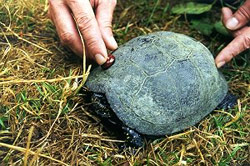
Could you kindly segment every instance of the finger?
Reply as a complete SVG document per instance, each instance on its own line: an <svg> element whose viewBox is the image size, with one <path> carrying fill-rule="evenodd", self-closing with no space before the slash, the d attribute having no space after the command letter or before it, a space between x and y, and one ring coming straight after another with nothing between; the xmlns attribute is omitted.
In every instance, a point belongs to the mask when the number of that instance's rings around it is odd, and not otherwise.
<svg viewBox="0 0 250 166"><path fill-rule="evenodd" d="M231 30L235 30L240 28L247 24L249 22L250 18L250 0L246 0L246 1L235 13L231 18L227 20L225 25L226 25L227 28Z"/></svg>
<svg viewBox="0 0 250 166"><path fill-rule="evenodd" d="M101 65L105 63L107 59L107 52L105 44L102 38L102 36L92 8L90 2L87 0L71 0L66 2L72 11L79 29L84 39L85 43L90 55L94 58L99 65Z"/></svg>
<svg viewBox="0 0 250 166"><path fill-rule="evenodd" d="M116 4L116 0L100 0L96 10L96 18L100 28L101 33L107 48L111 50L115 50L118 46L113 36L112 29L112 24L113 14Z"/></svg>
<svg viewBox="0 0 250 166"><path fill-rule="evenodd" d="M236 37L250 32L247 31L249 31L249 27L247 26L244 27L238 30L233 32L233 36Z"/></svg>
<svg viewBox="0 0 250 166"><path fill-rule="evenodd" d="M234 57L243 51L249 48L250 46L250 28L248 28L248 30L243 34L239 36L238 36L222 50L218 55L215 60L215 62L218 68L219 68L225 64L227 62L228 62Z"/></svg>
<svg viewBox="0 0 250 166"><path fill-rule="evenodd" d="M73 52L80 56L82 55L82 46L80 37L77 31L75 23L70 13L70 11L67 6L62 2L64 1L56 0L51 0L49 4L50 17L54 23L58 34L62 44L69 47Z"/></svg>
<svg viewBox="0 0 250 166"><path fill-rule="evenodd" d="M222 21L225 26L226 24L226 22L231 18L233 14L230 8L226 7L223 7L222 10Z"/></svg>

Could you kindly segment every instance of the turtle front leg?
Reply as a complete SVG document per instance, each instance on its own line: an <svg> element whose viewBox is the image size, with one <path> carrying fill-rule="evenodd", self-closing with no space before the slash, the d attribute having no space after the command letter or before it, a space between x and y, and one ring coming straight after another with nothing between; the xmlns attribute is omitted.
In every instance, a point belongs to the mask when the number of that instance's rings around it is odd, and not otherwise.
<svg viewBox="0 0 250 166"><path fill-rule="evenodd" d="M91 103L90 107L99 117L106 120L110 120L111 119L115 116L112 110L111 109L109 104L106 98L105 94L101 93L93 92L87 92L87 98L89 103Z"/></svg>
<svg viewBox="0 0 250 166"><path fill-rule="evenodd" d="M143 146L143 142L144 143L142 135L137 132L134 130L126 126L116 115L110 106L106 98L105 94L101 93L92 92L88 92L88 96L89 101L91 104L91 108L100 118L105 127L106 127L117 133L117 135L123 139L125 139L125 142L130 146L138 148L139 147Z"/></svg>

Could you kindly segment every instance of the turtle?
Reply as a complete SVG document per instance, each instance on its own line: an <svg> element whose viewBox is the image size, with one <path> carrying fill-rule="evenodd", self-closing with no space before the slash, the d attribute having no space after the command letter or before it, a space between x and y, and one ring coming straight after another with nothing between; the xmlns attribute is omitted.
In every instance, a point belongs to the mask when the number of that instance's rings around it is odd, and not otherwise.
<svg viewBox="0 0 250 166"><path fill-rule="evenodd" d="M136 37L122 45L111 54L116 58L114 65L106 70L99 66L95 68L91 71L86 84L89 100L92 104L92 110L113 128L126 137L126 141L131 145L135 147L139 147L143 146L145 136L159 137L176 133L196 124L215 109L228 109L235 105L237 98L229 92L227 83L223 75L216 67L213 56L209 50L201 43L190 37L183 34L166 31L161 31Z"/></svg>

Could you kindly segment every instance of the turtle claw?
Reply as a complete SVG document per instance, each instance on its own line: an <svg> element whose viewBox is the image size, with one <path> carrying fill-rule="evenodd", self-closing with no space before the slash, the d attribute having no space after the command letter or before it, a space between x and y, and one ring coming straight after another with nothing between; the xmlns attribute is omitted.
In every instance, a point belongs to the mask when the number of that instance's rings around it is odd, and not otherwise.
<svg viewBox="0 0 250 166"><path fill-rule="evenodd" d="M130 145L136 148L142 147L144 143L142 136L137 132L134 130L128 127L122 127L122 128L124 131L124 133L126 137L126 142Z"/></svg>

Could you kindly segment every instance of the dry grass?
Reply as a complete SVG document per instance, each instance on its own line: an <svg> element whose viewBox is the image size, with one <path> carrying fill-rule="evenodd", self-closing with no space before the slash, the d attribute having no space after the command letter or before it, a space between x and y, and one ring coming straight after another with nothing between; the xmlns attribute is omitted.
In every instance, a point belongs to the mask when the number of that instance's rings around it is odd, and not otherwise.
<svg viewBox="0 0 250 166"><path fill-rule="evenodd" d="M229 64L228 68L224 69L224 73L229 81L230 89L233 93L239 96L238 104L235 108L228 111L218 110L207 117L196 126L174 135L147 143L145 147L137 150L128 148L120 151L117 145L122 142L106 131L95 116L93 116L78 91L81 86L77 81L81 77L87 78L83 74L82 61L60 46L56 33L53 26L46 16L46 0L26 0L20 1L0 0L0 97L0 165L137 165L233 165L245 163L250 163L249 133L250 109L250 82L249 51ZM120 44L138 35L160 30L170 30L190 35L206 44L213 52L217 52L216 48L224 44L225 40L218 36L208 38L190 29L188 21L178 16L165 14L168 8L168 2L140 0L136 2L130 1L122 2L118 1L115 17L114 31Z"/></svg>

